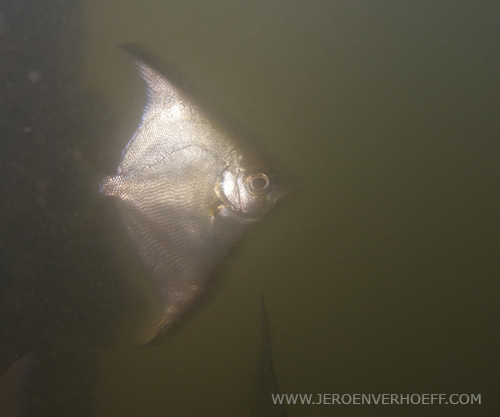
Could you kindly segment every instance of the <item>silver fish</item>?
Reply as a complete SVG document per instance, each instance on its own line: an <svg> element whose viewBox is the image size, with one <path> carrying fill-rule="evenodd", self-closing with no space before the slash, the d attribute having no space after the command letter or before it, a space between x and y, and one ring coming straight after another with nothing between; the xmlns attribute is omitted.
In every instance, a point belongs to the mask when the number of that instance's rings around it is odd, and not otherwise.
<svg viewBox="0 0 500 417"><path fill-rule="evenodd" d="M181 82L177 72L170 63L167 69L167 77L153 65L150 57L135 45L124 45L124 49L134 56L136 65L148 88L148 101L139 127L126 147L116 175L108 177L100 184L100 192L106 195L116 197L131 239L143 261L151 270L151 283L158 300L149 302L153 305L150 319L137 334L136 341L145 346L164 333L184 314L189 310L204 291L211 272L250 224L262 218L283 196L287 189L280 176L276 175L240 141L238 128L222 122L220 116L203 109L182 87L191 84Z"/></svg>

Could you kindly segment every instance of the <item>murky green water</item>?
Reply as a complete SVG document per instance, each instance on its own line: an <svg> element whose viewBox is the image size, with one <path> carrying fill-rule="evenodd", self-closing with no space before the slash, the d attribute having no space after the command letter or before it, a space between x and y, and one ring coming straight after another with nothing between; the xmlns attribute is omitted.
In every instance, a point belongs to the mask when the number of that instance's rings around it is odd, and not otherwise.
<svg viewBox="0 0 500 417"><path fill-rule="evenodd" d="M116 166L121 151L138 124L145 98L144 85L127 57L114 46L126 42L140 42L160 58L168 56L183 67L257 133L285 172L298 180L291 198L276 212L249 232L217 273L218 286L204 306L191 317L181 331L159 346L140 350L129 344L139 322L142 309L133 307L117 328L117 342L97 347L95 380L90 395L95 416L220 416L249 415L245 407L252 392L258 368L260 347L260 289L266 294L275 368L281 392L311 394L481 394L482 405L288 405L288 416L489 415L498 405L499 342L498 305L500 267L499 256L500 57L499 6L494 2L324 1L302 2L269 1L213 2L87 0L83 3L84 41L83 69L84 87L106 103L116 126L109 134L109 170ZM112 261L125 264L114 269L113 281L128 283L132 275L140 273L138 265L127 257L125 235L113 235L117 228L109 227ZM101 166L92 168L93 179L110 173Z"/></svg>

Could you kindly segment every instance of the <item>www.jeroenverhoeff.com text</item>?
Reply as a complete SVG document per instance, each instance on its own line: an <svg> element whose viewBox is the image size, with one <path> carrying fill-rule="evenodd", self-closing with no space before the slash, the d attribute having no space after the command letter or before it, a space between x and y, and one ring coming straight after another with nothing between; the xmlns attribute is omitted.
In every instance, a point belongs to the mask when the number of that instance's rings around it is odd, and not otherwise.
<svg viewBox="0 0 500 417"><path fill-rule="evenodd" d="M330 405L442 405L440 404L449 405L481 405L481 394L377 394L335 394L329 393L327 394L272 394L272 399L275 404Z"/></svg>

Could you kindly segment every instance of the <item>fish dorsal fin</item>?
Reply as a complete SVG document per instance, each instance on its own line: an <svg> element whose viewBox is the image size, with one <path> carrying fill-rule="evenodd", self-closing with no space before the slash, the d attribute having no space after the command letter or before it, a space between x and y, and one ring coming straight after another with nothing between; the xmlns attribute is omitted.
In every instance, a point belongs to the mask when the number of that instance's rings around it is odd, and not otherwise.
<svg viewBox="0 0 500 417"><path fill-rule="evenodd" d="M134 43L120 45L120 47L132 56L135 62L137 68L141 76L147 84L148 88L148 105L153 106L162 103L165 98L169 98L172 100L179 100L181 97L177 86L169 79L164 76L164 65L160 65L153 56L139 45ZM176 70L172 70L175 77Z"/></svg>
<svg viewBox="0 0 500 417"><path fill-rule="evenodd" d="M140 74L146 82L148 86L148 91L150 99L158 94L162 94L167 93L173 90L169 82L159 73L154 69L150 67L144 62L137 58L136 57L135 62Z"/></svg>
<svg viewBox="0 0 500 417"><path fill-rule="evenodd" d="M137 68L142 78L146 81L148 89L148 101L143 111L141 124L123 151L124 157L118 168L118 174L126 176L131 173L144 172L162 161L170 155L179 150L194 145L198 142L196 132L199 127L197 121L203 120L203 116L193 104L187 99L182 89L181 74L172 63L165 65L161 64L150 54L138 45L134 44L127 44L120 46L133 57ZM116 196L121 192L112 185L106 192ZM103 184L105 189L109 181Z"/></svg>

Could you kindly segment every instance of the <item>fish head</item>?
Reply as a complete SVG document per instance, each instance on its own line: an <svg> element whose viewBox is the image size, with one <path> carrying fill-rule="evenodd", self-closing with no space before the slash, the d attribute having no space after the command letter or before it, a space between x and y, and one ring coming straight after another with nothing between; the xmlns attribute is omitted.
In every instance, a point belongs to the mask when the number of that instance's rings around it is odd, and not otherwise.
<svg viewBox="0 0 500 417"><path fill-rule="evenodd" d="M258 220L267 214L284 196L288 189L282 177L276 174L263 165L245 165L237 163L223 172L219 187L219 197L226 206L237 216L252 220Z"/></svg>

